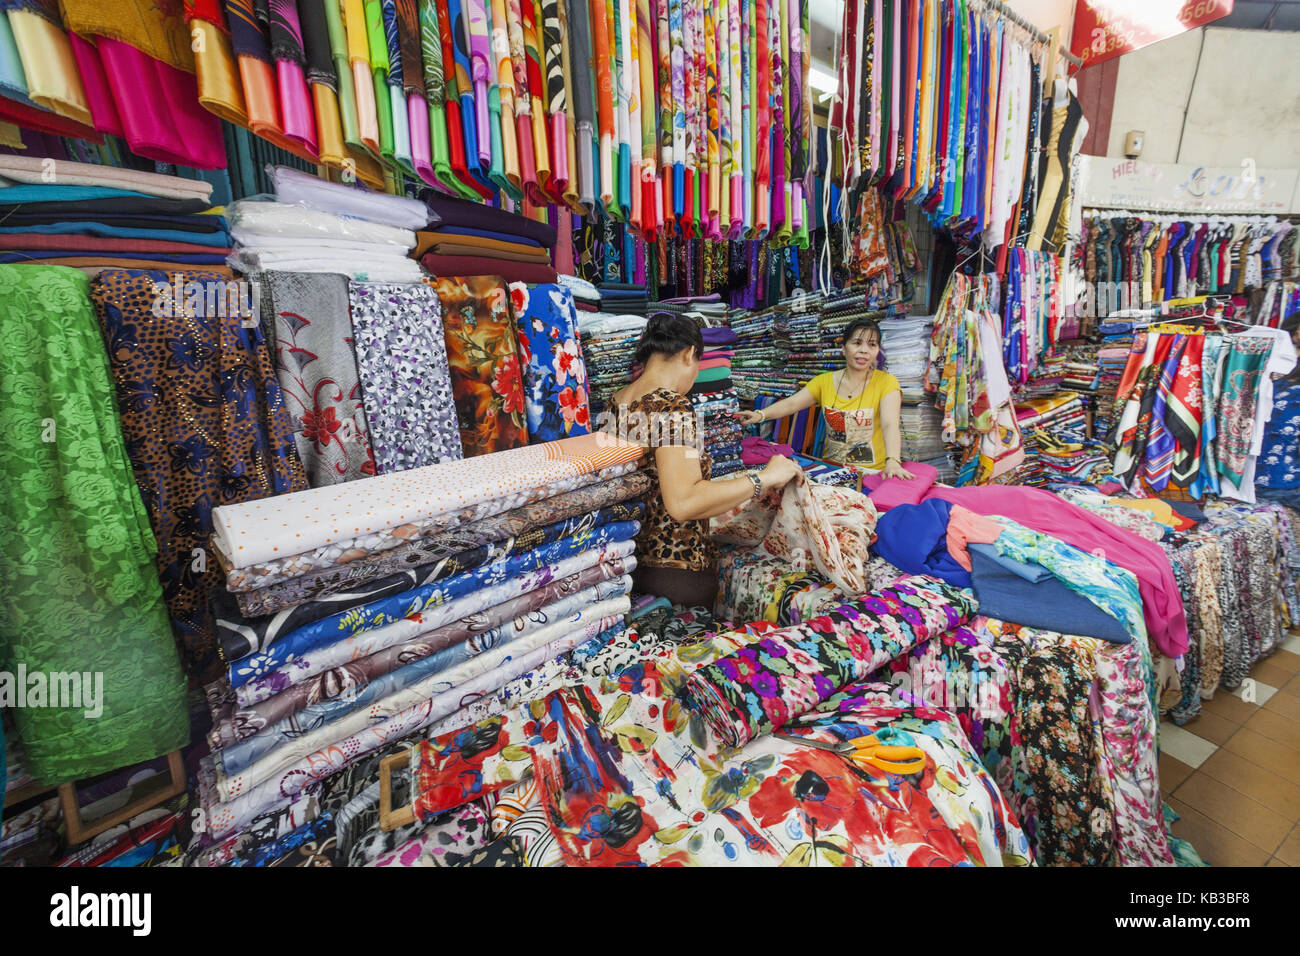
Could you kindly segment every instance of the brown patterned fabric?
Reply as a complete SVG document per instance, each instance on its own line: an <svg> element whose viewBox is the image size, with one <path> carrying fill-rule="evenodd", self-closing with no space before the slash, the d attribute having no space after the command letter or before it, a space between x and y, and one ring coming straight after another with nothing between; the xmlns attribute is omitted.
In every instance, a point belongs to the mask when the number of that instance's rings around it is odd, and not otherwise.
<svg viewBox="0 0 1300 956"><path fill-rule="evenodd" d="M116 269L104 271L92 284L90 295L105 333L127 450L158 544L158 567L173 628L180 641L187 672L203 681L215 679L222 671L205 595L224 580L210 542L213 508L308 489L265 339L252 315L195 316L185 300L192 285L230 281L218 273L202 271L179 272L183 300L175 302L175 274ZM215 296L224 306L231 299Z"/></svg>

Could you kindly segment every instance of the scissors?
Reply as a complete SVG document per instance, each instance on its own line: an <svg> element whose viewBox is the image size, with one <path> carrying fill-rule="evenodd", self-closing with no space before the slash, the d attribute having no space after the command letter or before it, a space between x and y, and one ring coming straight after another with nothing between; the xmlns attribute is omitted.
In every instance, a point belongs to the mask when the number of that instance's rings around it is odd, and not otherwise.
<svg viewBox="0 0 1300 956"><path fill-rule="evenodd" d="M925 752L918 747L882 744L873 734L833 743L825 742L800 735L777 733L776 738L843 755L851 762L865 770L872 769L902 775L920 772L925 767Z"/></svg>

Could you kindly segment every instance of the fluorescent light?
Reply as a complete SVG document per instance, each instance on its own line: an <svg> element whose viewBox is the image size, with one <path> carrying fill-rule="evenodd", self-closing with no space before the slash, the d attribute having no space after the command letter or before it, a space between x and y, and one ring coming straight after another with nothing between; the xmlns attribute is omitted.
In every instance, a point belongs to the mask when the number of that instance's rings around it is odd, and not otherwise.
<svg viewBox="0 0 1300 956"><path fill-rule="evenodd" d="M810 68L809 83L813 90L821 94L819 100L823 102L836 95L838 88L838 80L836 76L815 65Z"/></svg>

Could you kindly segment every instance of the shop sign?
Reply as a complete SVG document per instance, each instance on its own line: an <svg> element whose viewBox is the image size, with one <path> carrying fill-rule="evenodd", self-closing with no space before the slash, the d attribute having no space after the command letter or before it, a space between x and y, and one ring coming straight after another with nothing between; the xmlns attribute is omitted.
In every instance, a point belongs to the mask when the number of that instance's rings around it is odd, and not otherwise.
<svg viewBox="0 0 1300 956"><path fill-rule="evenodd" d="M1119 209L1179 213L1286 215L1296 211L1298 169L1257 169L1249 161L1237 167L1213 167L1185 164L1154 164L1141 161L1081 155L1077 159L1081 166L1080 179L1081 205L1086 208Z"/></svg>
<svg viewBox="0 0 1300 956"><path fill-rule="evenodd" d="M1214 21L1232 13L1234 0L1077 0L1072 38L1071 52L1082 59L1085 67L1120 55Z"/></svg>

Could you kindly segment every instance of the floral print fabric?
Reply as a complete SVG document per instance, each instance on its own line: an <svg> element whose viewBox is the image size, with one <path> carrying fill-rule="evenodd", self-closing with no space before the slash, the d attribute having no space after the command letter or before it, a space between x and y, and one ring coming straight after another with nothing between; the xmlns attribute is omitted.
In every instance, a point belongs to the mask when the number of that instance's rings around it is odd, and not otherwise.
<svg viewBox="0 0 1300 956"><path fill-rule="evenodd" d="M468 457L528 445L525 397L515 325L508 290L500 278L490 276L440 278L432 283L443 308L452 385L462 444Z"/></svg>
<svg viewBox="0 0 1300 956"><path fill-rule="evenodd" d="M523 367L529 437L533 443L589 433L591 424L587 393L587 374L577 328L577 311L571 291L563 286L548 284L530 286L515 281L509 288L517 329L521 363Z"/></svg>
<svg viewBox="0 0 1300 956"><path fill-rule="evenodd" d="M485 587L500 583L514 576L556 563L567 557L633 538L640 529L639 521L613 523L562 539L440 581L421 580L416 586L399 594L341 612L303 626L274 642L262 651L230 665L229 676L232 687L238 688L254 677L290 663L308 650L409 618ZM428 574L437 574L435 566L424 570Z"/></svg>
<svg viewBox="0 0 1300 956"><path fill-rule="evenodd" d="M542 524L571 518L644 495L651 484L644 473L628 472L625 465L599 472L591 483L565 491L556 486L554 496L531 501L528 496L520 496L525 503L498 514L475 519L466 511L466 524L429 531L426 535L394 535L401 543L390 549L335 566L310 572L254 590L234 595L242 612L252 616L276 612L314 598L328 596L396 571L437 561L458 553L523 534Z"/></svg>
<svg viewBox="0 0 1300 956"><path fill-rule="evenodd" d="M780 492L771 492L758 500L749 502L711 521L711 530L716 540L758 548L770 555L790 561L793 568L807 570L815 569L848 594L859 595L867 590L865 568L869 558L868 547L874 537L876 510L869 497L851 489L814 484L801 473Z"/></svg>
<svg viewBox="0 0 1300 956"><path fill-rule="evenodd" d="M420 745L412 762L416 813L423 818L534 773L553 836L566 865L992 865L1030 862L1027 844L1004 801L966 745L954 719L934 710L915 714L896 708L854 702L803 727L797 733L828 744L874 733L881 743L918 747L925 753L925 769L907 777L857 767L835 753L772 737L759 739L728 760L715 760L697 753L681 703L648 692L584 689L557 691L542 701ZM565 768L589 768L587 773L566 772Z"/></svg>
<svg viewBox="0 0 1300 956"><path fill-rule="evenodd" d="M261 329L237 313L219 316L200 315L171 292L174 278L162 272L108 269L91 283L90 296L102 325L115 382L123 436L159 548L158 568L173 627L181 643L186 670L208 680L220 670L215 633L207 608L206 592L220 585L220 570L212 559L213 509L308 488L293 440L291 426ZM208 287L224 290L228 279L216 272L180 272L185 290Z"/></svg>
<svg viewBox="0 0 1300 956"><path fill-rule="evenodd" d="M426 285L413 284L350 282L349 291L355 346L377 469L381 475L463 458L460 438L451 415L452 388L439 299Z"/></svg>
<svg viewBox="0 0 1300 956"><path fill-rule="evenodd" d="M868 674L918 643L965 621L975 609L972 592L922 577L912 578L802 624L769 633L757 642L698 670L682 690L684 703L698 712L726 747L737 747L781 727L815 708L855 679Z"/></svg>
<svg viewBox="0 0 1300 956"><path fill-rule="evenodd" d="M348 281L341 275L270 272L264 275L267 293L262 317L275 344L275 368L294 433L295 444L311 487L353 480L376 473L358 369L349 310Z"/></svg>

